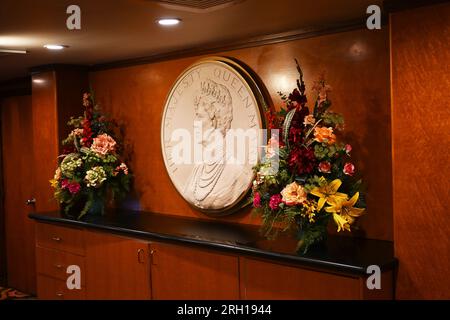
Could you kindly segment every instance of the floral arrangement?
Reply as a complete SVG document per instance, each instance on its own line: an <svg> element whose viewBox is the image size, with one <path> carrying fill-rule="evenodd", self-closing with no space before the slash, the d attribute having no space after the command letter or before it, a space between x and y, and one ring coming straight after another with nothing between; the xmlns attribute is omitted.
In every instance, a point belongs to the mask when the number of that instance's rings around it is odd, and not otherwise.
<svg viewBox="0 0 450 320"><path fill-rule="evenodd" d="M95 214L103 214L106 199L116 199L123 196L129 191L130 174L128 168L119 155L122 150L120 144L117 139L113 137L118 130L117 125L100 112L100 107L95 103L94 94L85 93L83 97L84 115L76 118L72 117L67 124L74 128L62 143L64 147L63 154L59 156L59 163L54 176L50 182L54 190L54 198L64 207L64 211L68 214L73 210L77 210L76 214L79 219L88 213Z"/></svg>
<svg viewBox="0 0 450 320"><path fill-rule="evenodd" d="M268 126L272 133L268 143L263 161L255 167L256 177L253 182L252 193L253 207L262 215L263 221L262 229L266 237L275 238L279 232L294 229L298 231L298 250L304 254L311 245L324 241L327 236L327 227L330 221L334 221L338 232L345 230L350 231L357 217L363 214L365 206L360 179L356 178L354 165L350 160L351 146L340 141L339 134L343 130L344 120L342 116L330 110L331 103L327 96L331 89L322 75L314 84L313 90L317 97L312 114L308 108L302 71L296 59L299 76L296 88L287 96L279 92L284 105L279 112L266 111ZM274 134L274 129L278 129L279 135Z"/></svg>

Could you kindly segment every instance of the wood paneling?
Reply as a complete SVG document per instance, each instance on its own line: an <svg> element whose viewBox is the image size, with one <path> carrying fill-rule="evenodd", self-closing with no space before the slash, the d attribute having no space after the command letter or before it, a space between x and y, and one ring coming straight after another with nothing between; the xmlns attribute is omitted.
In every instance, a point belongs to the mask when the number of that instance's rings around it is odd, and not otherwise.
<svg viewBox="0 0 450 320"><path fill-rule="evenodd" d="M49 180L53 177L57 164L59 139L58 134L57 90L56 83L56 75L54 70L39 74L32 75L32 116L33 120L32 124L34 153L32 155L36 168L33 173L33 178L32 182L33 188L33 195L36 200L35 207L36 211L49 211L58 209L58 204L53 198L53 190L50 185Z"/></svg>
<svg viewBox="0 0 450 320"><path fill-rule="evenodd" d="M152 265L151 269L152 281L152 291L153 299L169 299L196 300L213 299L217 300L226 299L239 299L239 281L238 258L236 257L209 251L180 246L158 243L151 243L152 253Z"/></svg>
<svg viewBox="0 0 450 320"><path fill-rule="evenodd" d="M388 33L386 28L380 31L359 30L294 41L218 53L216 55L230 56L244 62L257 73L266 86L275 104L279 106L281 102L276 92L280 90L286 92L294 88L297 75L293 58L298 58L304 69L307 88L311 88L313 82L322 70L326 70L328 79L334 90L331 95L334 110L343 113L346 119L346 137L354 148L353 154L357 168L363 175L368 185L368 215L361 219L361 235L371 238L392 240L391 152L390 133L389 63ZM136 208L161 213L203 218L207 217L189 207L173 187L165 170L160 149L160 130L162 111L166 96L175 80L182 71L200 57L198 56L131 67L91 72L90 78L101 106L125 127L125 136L129 142L128 149L132 156L131 167L135 175L135 202L127 205ZM235 222L259 224L259 219L253 219L247 209L222 219ZM309 98L312 106L313 97L310 93Z"/></svg>
<svg viewBox="0 0 450 320"><path fill-rule="evenodd" d="M448 204L450 185L448 180L450 143L448 129L450 125L450 112L448 105L450 98L450 44L450 3L395 13L391 15L392 96L393 179L395 254L399 261L398 279L396 289L396 298L405 299L450 299L450 279L448 275L450 271L450 216L448 212Z"/></svg>
<svg viewBox="0 0 450 320"><path fill-rule="evenodd" d="M255 300L278 300L325 299L337 299L341 300L350 299L361 299L361 294L360 283L359 279L340 275L314 271L271 263L247 258L240 258L241 294L242 299Z"/></svg>
<svg viewBox="0 0 450 320"><path fill-rule="evenodd" d="M34 164L31 156L33 152L33 142L31 96L22 96L3 99L1 113L2 119L3 171L4 179L3 183L5 187L4 194L5 229L7 260L8 285L29 293L35 293L35 265L34 242L34 222L26 216L31 209L24 202L32 196L32 185Z"/></svg>
<svg viewBox="0 0 450 320"><path fill-rule="evenodd" d="M86 260L86 269L81 272L86 272L87 290L86 294L88 299L116 299L125 300L138 299L142 300L151 298L150 273L150 264L149 247L148 243L134 239L125 238L101 232L85 231L87 245Z"/></svg>
<svg viewBox="0 0 450 320"><path fill-rule="evenodd" d="M3 167L3 161L2 134L2 116L0 116L0 285L5 286L6 282L6 273L7 269L6 264L6 246L5 242L6 238L5 233L5 221L4 200ZM0 108L2 108L3 101L0 98ZM0 115L2 110L0 109Z"/></svg>

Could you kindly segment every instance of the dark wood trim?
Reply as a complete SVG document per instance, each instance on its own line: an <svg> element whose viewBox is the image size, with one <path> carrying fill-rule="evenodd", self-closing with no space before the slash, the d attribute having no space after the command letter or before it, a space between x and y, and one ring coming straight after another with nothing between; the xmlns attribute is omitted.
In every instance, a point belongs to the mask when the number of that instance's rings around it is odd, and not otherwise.
<svg viewBox="0 0 450 320"><path fill-rule="evenodd" d="M33 75L39 73L50 71L58 71L69 70L82 71L86 71L86 73L89 69L89 66L85 65L64 64L45 64L47 65L43 65L32 67L29 70L30 75Z"/></svg>
<svg viewBox="0 0 450 320"><path fill-rule="evenodd" d="M366 24L365 20L354 20L342 23L330 25L325 25L299 29L276 34L272 34L243 39L227 42L215 42L175 51L160 53L148 56L110 62L91 66L90 71L96 71L108 69L125 67L169 60L209 54L246 48L261 46L314 37L329 34L344 32L358 29L365 28Z"/></svg>
<svg viewBox="0 0 450 320"><path fill-rule="evenodd" d="M383 8L385 12L389 13L401 11L416 8L418 7L434 5L449 2L450 0L385 0L383 3Z"/></svg>
<svg viewBox="0 0 450 320"><path fill-rule="evenodd" d="M31 78L29 77L25 77L23 78L19 78L13 79L6 81L0 82L0 98L8 97L10 96L14 96L31 95Z"/></svg>
<svg viewBox="0 0 450 320"><path fill-rule="evenodd" d="M5 222L4 199L4 192L3 169L3 160L2 137L2 125L1 108L0 110L0 285L6 285L7 274L6 257L6 237ZM0 99L0 108L2 107L1 105L2 101Z"/></svg>

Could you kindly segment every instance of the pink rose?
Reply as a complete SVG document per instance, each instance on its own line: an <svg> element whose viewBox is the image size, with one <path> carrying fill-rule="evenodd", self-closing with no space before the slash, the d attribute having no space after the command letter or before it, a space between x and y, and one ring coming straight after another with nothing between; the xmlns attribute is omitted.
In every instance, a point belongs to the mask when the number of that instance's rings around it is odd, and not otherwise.
<svg viewBox="0 0 450 320"><path fill-rule="evenodd" d="M355 172L355 166L351 163L346 163L344 166L343 170L344 174L351 176L353 176Z"/></svg>
<svg viewBox="0 0 450 320"><path fill-rule="evenodd" d="M348 155L352 150L352 148L350 144L346 144L345 147L345 151Z"/></svg>
<svg viewBox="0 0 450 320"><path fill-rule="evenodd" d="M73 182L68 185L69 192L72 194L75 194L79 192L81 188L80 184L76 182Z"/></svg>
<svg viewBox="0 0 450 320"><path fill-rule="evenodd" d="M91 150L101 156L105 156L108 152L114 152L115 150L116 143L114 139L108 135L106 134L101 134L94 138L91 146Z"/></svg>
<svg viewBox="0 0 450 320"><path fill-rule="evenodd" d="M279 204L280 204L282 200L282 196L279 194L274 194L276 195L272 195L269 202L269 207L273 210L277 210L279 208Z"/></svg>
<svg viewBox="0 0 450 320"><path fill-rule="evenodd" d="M253 205L256 209L257 208L261 207L261 198L259 193L257 192L254 193Z"/></svg>
<svg viewBox="0 0 450 320"><path fill-rule="evenodd" d="M319 163L319 171L323 173L330 173L331 169L331 164L327 161L323 161Z"/></svg>

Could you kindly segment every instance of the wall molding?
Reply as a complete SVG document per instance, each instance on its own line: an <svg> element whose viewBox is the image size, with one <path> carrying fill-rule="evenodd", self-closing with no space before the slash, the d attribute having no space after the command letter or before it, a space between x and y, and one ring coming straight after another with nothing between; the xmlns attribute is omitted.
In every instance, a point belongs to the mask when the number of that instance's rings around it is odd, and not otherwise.
<svg viewBox="0 0 450 320"><path fill-rule="evenodd" d="M11 96L16 96L31 95L31 77L25 77L21 78L17 78L1 82L0 83L0 98L3 98Z"/></svg>
<svg viewBox="0 0 450 320"><path fill-rule="evenodd" d="M383 7L385 12L389 13L412 9L420 7L433 5L440 4L448 2L450 2L450 0L385 0L383 3Z"/></svg>
<svg viewBox="0 0 450 320"><path fill-rule="evenodd" d="M324 35L350 31L365 28L366 24L365 19L359 19L336 24L316 26L307 28L298 29L280 33L263 35L226 42L216 42L174 51L159 53L153 55L92 65L89 71L95 71L118 68L152 63L169 60L184 58L221 52L273 44L315 37Z"/></svg>

